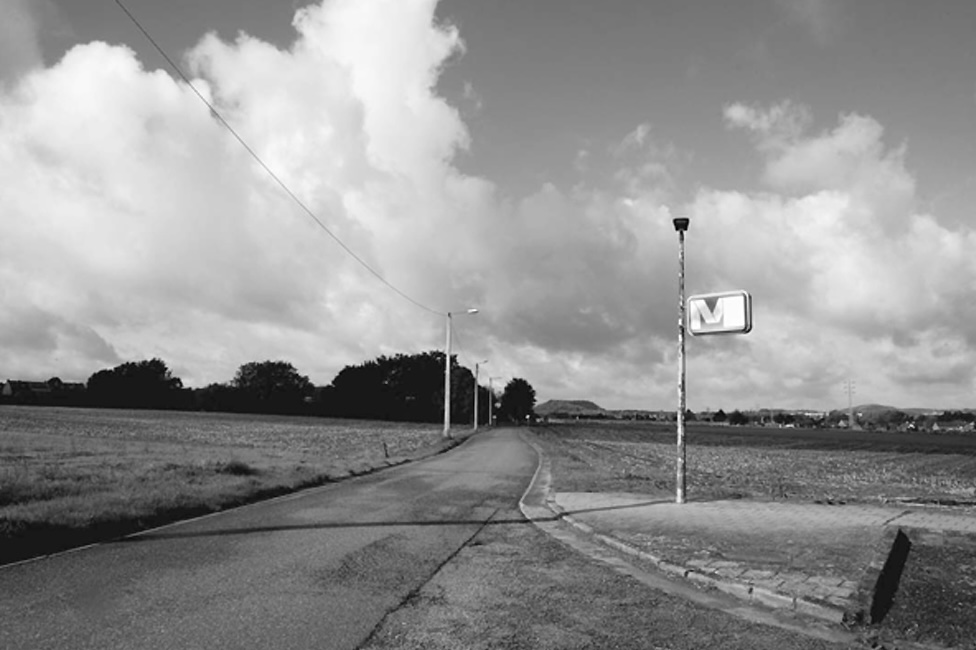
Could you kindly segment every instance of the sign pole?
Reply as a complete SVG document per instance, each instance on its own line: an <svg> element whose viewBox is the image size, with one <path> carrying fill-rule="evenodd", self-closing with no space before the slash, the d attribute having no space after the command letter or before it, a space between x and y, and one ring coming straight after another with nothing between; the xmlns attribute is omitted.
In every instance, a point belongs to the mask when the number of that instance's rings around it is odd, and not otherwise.
<svg viewBox="0 0 976 650"><path fill-rule="evenodd" d="M689 218L676 218L672 221L678 234L679 244L679 262L678 287L679 291L678 320L678 406L676 414L677 436L676 489L676 504L685 504L686 480L686 455L685 432L686 397L685 323L685 233L689 224Z"/></svg>

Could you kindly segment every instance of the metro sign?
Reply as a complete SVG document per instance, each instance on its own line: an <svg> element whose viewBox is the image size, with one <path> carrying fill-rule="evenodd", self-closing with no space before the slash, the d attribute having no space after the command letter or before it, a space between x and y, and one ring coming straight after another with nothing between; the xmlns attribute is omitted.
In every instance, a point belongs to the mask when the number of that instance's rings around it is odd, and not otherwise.
<svg viewBox="0 0 976 650"><path fill-rule="evenodd" d="M688 314L688 329L692 335L729 334L745 334L752 330L752 297L747 291L731 291L693 296L689 297L687 302Z"/></svg>

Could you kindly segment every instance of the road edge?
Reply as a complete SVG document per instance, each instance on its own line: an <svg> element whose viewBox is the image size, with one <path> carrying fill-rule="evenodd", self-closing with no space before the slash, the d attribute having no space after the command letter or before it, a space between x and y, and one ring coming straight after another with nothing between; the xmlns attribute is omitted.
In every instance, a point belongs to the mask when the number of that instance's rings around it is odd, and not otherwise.
<svg viewBox="0 0 976 650"><path fill-rule="evenodd" d="M766 601L765 589L756 598L740 584L716 580L709 576L685 567L667 562L620 540L599 532L568 514L555 503L552 488L551 463L541 446L529 437L533 433L518 431L519 438L536 452L539 461L534 476L518 502L523 515L543 531L570 546L654 588L683 597L704 606L714 608L747 620L774 626L835 643L855 643L860 637L839 626L843 616L830 611L830 618L815 615L820 611L815 607L795 606L795 601L788 602L787 597L771 592L774 596ZM619 562L585 544L586 540L593 540L600 546L649 563L656 571L656 575L629 563L624 569ZM575 544L553 530L553 525L564 521L581 536L584 543ZM735 604L700 589L716 589L721 595L732 599ZM805 617L811 622L795 618L796 614ZM790 620L782 620L783 615L791 616Z"/></svg>

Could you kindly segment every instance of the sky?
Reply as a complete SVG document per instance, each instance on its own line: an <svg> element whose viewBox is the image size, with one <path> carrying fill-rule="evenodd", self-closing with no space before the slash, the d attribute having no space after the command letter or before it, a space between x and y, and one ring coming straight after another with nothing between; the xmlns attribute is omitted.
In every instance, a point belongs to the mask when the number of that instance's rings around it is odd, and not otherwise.
<svg viewBox="0 0 976 650"><path fill-rule="evenodd" d="M674 409L677 402L678 244L671 218L688 217L686 290L690 294L742 289L752 294L754 330L744 335L688 338L688 408L839 408L847 405L846 380L855 382L854 402L937 408L976 407L976 228L971 209L976 200L976 3L950 0L744 0L736 2L641 0L321 0L122 0L125 5L261 161L257 162L157 52L114 0L0 0L0 353L0 378L76 380L123 362L160 357L189 387L227 381L248 361L285 360L323 386L343 367L383 355L442 349L450 310L459 362L499 385L522 376L546 399L590 399L607 408Z"/></svg>

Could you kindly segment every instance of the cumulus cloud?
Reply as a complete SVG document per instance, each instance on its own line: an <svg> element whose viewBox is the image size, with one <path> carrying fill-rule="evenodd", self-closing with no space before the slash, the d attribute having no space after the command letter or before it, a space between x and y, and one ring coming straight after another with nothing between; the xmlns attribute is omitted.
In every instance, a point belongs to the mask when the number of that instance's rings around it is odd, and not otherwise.
<svg viewBox="0 0 976 650"><path fill-rule="evenodd" d="M0 97L0 167L6 182L0 192L4 236L0 242L0 264L8 294L5 301L59 315L70 326L91 328L128 359L157 354L172 359L209 356L218 362L199 364L197 380L224 379L240 364L267 348L286 351L301 367L300 350L283 344L310 332L327 332L339 349L310 361L323 373L378 350L375 341L359 344L357 334L381 331L384 345L395 349L416 337L392 327L410 305L385 308L393 300L301 211L222 129L188 88L165 72L145 70L128 48L96 42L75 47L53 66L28 72ZM381 273L422 300L451 300L452 281L439 281L450 262L431 234L450 229L450 209L468 190L453 184L448 163L455 150L466 145L467 134L455 111L432 92L438 69L461 46L456 30L432 24L433 1L375 3L330 2L298 12L295 44L286 52L244 34L231 44L208 35L186 58L200 88L271 167L329 227ZM48 358L26 361L0 352L0 362L9 374L43 374L57 368L58 348ZM416 220L432 210L437 213L419 228ZM427 252L411 246L416 241L430 241ZM187 341L209 353L186 351ZM91 357L92 366L107 359Z"/></svg>
<svg viewBox="0 0 976 650"><path fill-rule="evenodd" d="M40 66L42 62L41 50L38 38L39 21L38 14L42 0L1 0L0 5L4 20L0 23L0 86L11 83L28 71Z"/></svg>
<svg viewBox="0 0 976 650"><path fill-rule="evenodd" d="M724 108L726 124L752 132L764 165L762 178L769 190L751 193L703 190L691 209L698 232L695 242L708 262L698 271L708 284L750 289L755 297L757 326L735 368L751 376L748 386L765 386L764 394L780 393L785 401L794 390L809 394L830 387L848 373L870 373L858 379L864 390L909 399L915 390L928 391L938 381L951 380L954 389L940 394L962 399L972 389L974 356L968 343L973 340L972 309L964 296L976 283L976 266L968 252L976 241L974 230L943 226L934 215L916 211L915 180L905 166L906 147L887 147L882 126L869 116L841 115L835 128L810 134L811 116L807 108L784 102L764 109L735 103ZM716 363L701 362L716 382L731 378ZM951 362L936 349L951 349ZM940 399L935 391L927 392L928 400Z"/></svg>
<svg viewBox="0 0 976 650"><path fill-rule="evenodd" d="M162 70L146 70L129 48L94 42L74 47L57 64L30 72L0 98L0 168L6 180L0 191L4 237L0 242L0 272L3 278L10 331L35 333L0 352L0 365L10 376L62 374L65 355L77 355L76 379L118 360L160 356L180 370L189 385L229 379L240 362L283 356L324 384L345 364L380 354L441 346L443 320L399 298L344 253L241 148L186 86ZM452 160L470 141L458 112L434 92L439 71L464 48L456 28L434 22L434 0L363 3L339 0L301 9L295 17L296 41L286 50L243 34L231 43L209 34L184 57L195 85L323 223L378 272L416 300L438 311L482 306L482 315L457 323L470 352L493 355L499 373L527 374L521 358L546 359L539 385L553 377L562 355L617 358L639 333L664 321L653 300L633 300L662 284L659 230L668 223L656 202L640 206L639 187L624 201L617 193L546 186L514 203L499 199L491 182L459 173ZM43 328L30 325L43 314L49 319Z"/></svg>
<svg viewBox="0 0 976 650"><path fill-rule="evenodd" d="M747 132L763 165L760 191L701 190L687 203L672 200L683 155L656 140L648 124L639 125L618 143L591 143L574 161L581 179L571 188L547 184L512 200L489 180L460 173L453 159L471 143L460 113L435 92L439 73L464 47L457 29L434 21L435 0L329 0L296 12L294 42L284 50L243 33L231 43L209 34L184 56L195 84L326 227L398 288L436 311L482 307L480 315L455 320L464 362L489 357L492 376L525 376L545 397L590 397L611 406L658 407L674 403L676 243L670 217L690 215L688 291L747 289L755 295L755 330L747 337L689 342L692 408L746 405L759 393L765 405L829 404L838 381L858 367L872 368L873 378L858 383L901 399L971 390L973 312L965 299L974 286L973 231L948 228L915 207L915 181L905 166L906 147L885 142L881 124L868 115L844 115L829 129L812 133L813 115L801 104L725 106L727 127ZM228 380L241 362L285 358L323 384L344 365L384 354L441 347L445 320L398 297L343 251L246 153L184 84L161 70L147 70L129 49L97 42L76 46L55 64L23 73L0 94L0 305L0 371L12 377L80 379L118 361L161 356L191 385Z"/></svg>

